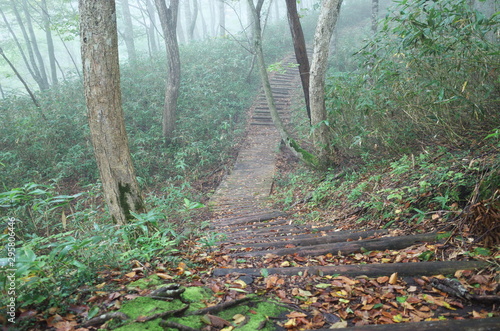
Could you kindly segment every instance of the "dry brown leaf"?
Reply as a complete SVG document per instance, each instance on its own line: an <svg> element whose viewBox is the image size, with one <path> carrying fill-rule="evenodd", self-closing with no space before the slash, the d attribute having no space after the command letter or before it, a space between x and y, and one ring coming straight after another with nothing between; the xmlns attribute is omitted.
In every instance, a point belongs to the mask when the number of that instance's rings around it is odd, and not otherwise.
<svg viewBox="0 0 500 331"><path fill-rule="evenodd" d="M379 284L383 284L387 282L389 279L389 277L385 276L381 276L383 277L379 277L378 276L377 281Z"/></svg>
<svg viewBox="0 0 500 331"><path fill-rule="evenodd" d="M175 278L167 274L163 273L156 273L156 274L159 278L167 280L167 279L170 280L174 279Z"/></svg>
<svg viewBox="0 0 500 331"><path fill-rule="evenodd" d="M215 327L220 328L222 328L226 326L230 326L231 324L227 321L222 318L219 317L214 315L206 314L208 315L204 315L210 320L210 324Z"/></svg>
<svg viewBox="0 0 500 331"><path fill-rule="evenodd" d="M389 284L394 285L397 283L398 279L398 273L396 273L398 272L394 273L390 276L389 280Z"/></svg>

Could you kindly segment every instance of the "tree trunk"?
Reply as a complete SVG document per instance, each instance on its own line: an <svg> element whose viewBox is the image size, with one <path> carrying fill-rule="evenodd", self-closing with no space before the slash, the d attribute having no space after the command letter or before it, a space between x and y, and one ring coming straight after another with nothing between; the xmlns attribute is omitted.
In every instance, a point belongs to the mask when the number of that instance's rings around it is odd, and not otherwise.
<svg viewBox="0 0 500 331"><path fill-rule="evenodd" d="M207 38L208 36L207 22L206 21L204 13L203 15L203 10L202 6L199 6L199 11L201 26L201 38L202 40Z"/></svg>
<svg viewBox="0 0 500 331"><path fill-rule="evenodd" d="M190 30L192 22L192 16L190 2L192 0L184 0L184 11L185 23L187 34L187 40L188 44L191 40L192 42L192 35L190 34Z"/></svg>
<svg viewBox="0 0 500 331"><path fill-rule="evenodd" d="M26 56L24 51L15 33L5 15L3 11L0 8L0 14L2 17L6 27L7 27L12 37L18 48L19 52L21 55L27 68L31 75L38 84L38 79L36 75L36 74L32 68L28 59Z"/></svg>
<svg viewBox="0 0 500 331"><path fill-rule="evenodd" d="M158 52L158 47L156 41L156 13L154 7L154 6L151 0L146 0L147 13L148 13L149 18L150 22L148 30L148 38L150 42L151 48L151 52L154 54Z"/></svg>
<svg viewBox="0 0 500 331"><path fill-rule="evenodd" d="M289 24L294 46L295 53L297 62L298 62L301 81L304 94L307 114L310 121L311 119L310 105L309 98L309 90L310 68L304 36L297 9L297 4L296 0L286 0L287 11Z"/></svg>
<svg viewBox="0 0 500 331"><path fill-rule="evenodd" d="M179 50L176 33L178 9L179 5L179 0L171 0L168 8L164 0L155 0L155 1L163 31L166 45L168 60L168 77L166 89L162 128L163 134L167 141L171 140L175 128L175 124L177 108L177 101L180 87L181 67Z"/></svg>
<svg viewBox="0 0 500 331"><path fill-rule="evenodd" d="M197 0L193 0L193 8L192 12L191 19L188 31L189 33L189 37L190 41L194 40L194 35L196 24L197 19L198 15L198 4Z"/></svg>
<svg viewBox="0 0 500 331"><path fill-rule="evenodd" d="M11 62L4 53L2 48L0 46L0 54L11 68L14 72L25 88L27 92L30 96L32 100L35 105L40 111L41 115L44 120L46 120L46 118L44 114L41 110L41 106L25 81Z"/></svg>
<svg viewBox="0 0 500 331"><path fill-rule="evenodd" d="M274 100L267 72L267 68L264 59L262 44L262 30L260 20L260 14L264 0L259 0L256 6L254 5L253 0L248 0L249 8L253 15L254 50L256 54L261 80L272 119L275 126L279 133L282 140L292 153L303 161L312 166L316 166L317 162L317 158L303 149L291 138L279 116Z"/></svg>
<svg viewBox="0 0 500 331"><path fill-rule="evenodd" d="M177 32L178 40L180 44L186 44L187 41L184 32L183 23L181 17L182 17L181 12L182 12L180 7L178 13L178 17L180 17L177 22Z"/></svg>
<svg viewBox="0 0 500 331"><path fill-rule="evenodd" d="M210 35L212 36L216 36L217 31L217 27L216 10L216 2L219 0L210 0Z"/></svg>
<svg viewBox="0 0 500 331"><path fill-rule="evenodd" d="M48 89L48 83L43 81L41 73L37 64L30 39L25 26L18 9L16 1L11 1L13 11L22 33L25 40L27 52L28 52L29 62L27 60L24 56L26 64L33 78L39 86L40 90L44 90ZM20 50L21 54L23 54L22 48L19 43L17 43ZM11 33L16 40L15 35L11 29ZM10 28L9 24L6 25Z"/></svg>
<svg viewBox="0 0 500 331"><path fill-rule="evenodd" d="M123 36L127 50L129 62L135 63L137 57L136 48L135 50L134 33L132 19L128 0L121 0L122 10L123 15L124 19L124 31Z"/></svg>
<svg viewBox="0 0 500 331"><path fill-rule="evenodd" d="M46 0L42 0L41 3L42 16L47 42L48 54L49 58L49 62L51 74L52 85L56 86L58 83L57 71L55 54L53 41L50 24L50 18L47 5Z"/></svg>
<svg viewBox="0 0 500 331"><path fill-rule="evenodd" d="M26 20L26 25L29 35L30 35L31 45L37 61L38 67L40 70L40 75L44 91L50 87L47 76L44 61L38 46L38 44L31 20L31 15L28 7L27 0L22 0L22 5Z"/></svg>
<svg viewBox="0 0 500 331"><path fill-rule="evenodd" d="M219 0L219 35L221 36L225 36L226 32L225 23L225 5L224 0Z"/></svg>
<svg viewBox="0 0 500 331"><path fill-rule="evenodd" d="M249 3L247 1L247 24L248 30L247 34L249 42L250 43L252 43L254 39L254 33L255 29L253 25L254 25L254 21L252 9Z"/></svg>
<svg viewBox="0 0 500 331"><path fill-rule="evenodd" d="M79 0L80 18L81 47L84 81L84 88L87 105L91 137L103 187L104 197L114 222L121 225L133 218L132 212L139 213L144 211L144 206L131 157L125 127L121 99L115 0Z"/></svg>
<svg viewBox="0 0 500 331"><path fill-rule="evenodd" d="M274 22L279 22L280 20L280 1L276 0L272 0L272 1L274 5L274 12L275 18Z"/></svg>
<svg viewBox="0 0 500 331"><path fill-rule="evenodd" d="M332 146L331 132L327 120L326 106L324 98L325 94L325 79L329 54L329 45L337 20L342 0L324 0L320 12L314 38L314 50L310 73L310 95L311 117L311 124L313 128L313 140L319 159L320 167L325 168L332 164L338 163L338 155L334 155L335 150Z"/></svg>
<svg viewBox="0 0 500 331"><path fill-rule="evenodd" d="M81 74L78 64L77 64L75 59L67 45L65 41L59 33L58 32L58 36L61 42L65 48L67 52L67 53L71 60L75 68L75 70L77 74L80 78L82 77Z"/></svg>
<svg viewBox="0 0 500 331"><path fill-rule="evenodd" d="M371 18L372 28L372 32L375 33L377 32L377 27L379 11L379 0L372 0L372 13Z"/></svg>

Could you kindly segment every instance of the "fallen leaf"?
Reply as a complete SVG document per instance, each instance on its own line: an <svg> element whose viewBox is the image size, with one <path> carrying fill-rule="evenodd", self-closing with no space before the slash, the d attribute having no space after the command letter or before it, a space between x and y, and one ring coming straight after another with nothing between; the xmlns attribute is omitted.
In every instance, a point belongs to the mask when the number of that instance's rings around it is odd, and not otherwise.
<svg viewBox="0 0 500 331"><path fill-rule="evenodd" d="M389 277L385 276L381 276L383 277L379 277L376 279L379 284L381 284L386 283L389 279Z"/></svg>
<svg viewBox="0 0 500 331"><path fill-rule="evenodd" d="M297 323L295 319L291 319L289 320L283 324L283 327L287 329L291 329L295 327L296 325L297 327Z"/></svg>
<svg viewBox="0 0 500 331"><path fill-rule="evenodd" d="M415 286L410 286L407 290L407 292L412 293L417 291L417 287Z"/></svg>
<svg viewBox="0 0 500 331"><path fill-rule="evenodd" d="M307 317L307 315L306 314L301 312L294 311L286 315L289 318L294 318Z"/></svg>
<svg viewBox="0 0 500 331"><path fill-rule="evenodd" d="M238 279L234 281L233 282L233 283L238 285L243 289L244 289L248 286L247 285L243 280L239 279Z"/></svg>
<svg viewBox="0 0 500 331"><path fill-rule="evenodd" d="M136 276L136 272L132 271L134 272L132 272L125 274L126 277L131 278L135 277Z"/></svg>
<svg viewBox="0 0 500 331"><path fill-rule="evenodd" d="M156 273L157 276L162 279L166 279L171 280L175 278L167 274L163 273Z"/></svg>
<svg viewBox="0 0 500 331"><path fill-rule="evenodd" d="M96 285L95 288L99 289L103 288L106 284L106 282L103 282L103 283Z"/></svg>
<svg viewBox="0 0 500 331"><path fill-rule="evenodd" d="M243 315L241 314L237 314L233 316L233 319L236 324L239 324L245 321L246 319L247 318Z"/></svg>
<svg viewBox="0 0 500 331"><path fill-rule="evenodd" d="M347 328L348 324L347 321L340 321L335 323L330 326L330 329L338 329Z"/></svg>
<svg viewBox="0 0 500 331"><path fill-rule="evenodd" d="M231 324L227 321L222 318L219 317L214 315L206 314L208 315L204 315L209 319L211 325L215 327L220 328L227 326L231 326Z"/></svg>
<svg viewBox="0 0 500 331"><path fill-rule="evenodd" d="M390 276L389 280L389 284L394 285L397 283L398 279L398 273L396 273L398 272L394 273Z"/></svg>

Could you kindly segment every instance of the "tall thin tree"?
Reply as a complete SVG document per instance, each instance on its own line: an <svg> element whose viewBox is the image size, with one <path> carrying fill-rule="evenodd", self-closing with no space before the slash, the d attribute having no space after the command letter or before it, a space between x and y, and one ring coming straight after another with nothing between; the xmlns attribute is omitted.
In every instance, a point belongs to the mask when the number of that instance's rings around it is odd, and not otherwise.
<svg viewBox="0 0 500 331"><path fill-rule="evenodd" d="M120 78L115 0L79 0L80 20L81 48L84 82L84 89L88 112L89 125L91 138L103 188L104 197L110 213L114 221L121 226L133 218L132 212L139 213L145 210L131 157L125 128L120 87Z"/></svg>
<svg viewBox="0 0 500 331"><path fill-rule="evenodd" d="M297 4L296 0L286 0L287 12L288 19L293 42L296 59L299 65L299 71L305 100L307 115L309 119L311 119L309 95L309 88L310 68L306 45L305 39L297 8Z"/></svg>
<svg viewBox="0 0 500 331"><path fill-rule="evenodd" d="M164 36L167 51L168 63L168 71L163 116L162 127L163 135L167 141L171 140L175 129L175 125L177 109L177 102L179 93L181 76L181 66L179 49L176 32L179 3L179 0L170 0L170 4L168 7L165 0L155 0L156 5L160 20Z"/></svg>
<svg viewBox="0 0 500 331"><path fill-rule="evenodd" d="M35 31L33 26L32 19L27 0L23 0L21 1L25 19L26 27L30 37L30 42L38 64L40 71L40 75L43 83L44 89L48 89L50 85L48 81L47 73L46 72L44 60L40 50Z"/></svg>
<svg viewBox="0 0 500 331"><path fill-rule="evenodd" d="M267 102L273 122L283 142L293 154L308 164L313 166L317 166L317 158L300 147L298 143L292 138L286 129L278 113L275 103L267 71L267 67L265 63L262 45L262 29L260 19L260 17L264 0L258 0L257 4L254 4L253 0L248 0L249 9L250 9L253 16L253 20L254 50L256 54L260 75Z"/></svg>
<svg viewBox="0 0 500 331"><path fill-rule="evenodd" d="M121 4L123 17L124 21L124 31L122 35L127 49L128 57L129 61L133 63L136 61L137 57L136 48L135 49L134 31L132 19L129 2L128 0L121 0Z"/></svg>
<svg viewBox="0 0 500 331"><path fill-rule="evenodd" d="M46 37L48 53L51 78L52 84L53 86L58 85L58 81L56 63L55 50L52 35L50 17L46 0L41 0L40 4L42 13L42 19Z"/></svg>
<svg viewBox="0 0 500 331"><path fill-rule="evenodd" d="M314 37L313 48L314 49L310 73L310 94L311 116L311 124L313 128L313 141L322 167L328 167L330 164L339 163L339 156L332 144L331 133L331 129L327 123L327 115L325 101L325 79L328 63L330 41L335 27L342 2L342 0L323 0Z"/></svg>

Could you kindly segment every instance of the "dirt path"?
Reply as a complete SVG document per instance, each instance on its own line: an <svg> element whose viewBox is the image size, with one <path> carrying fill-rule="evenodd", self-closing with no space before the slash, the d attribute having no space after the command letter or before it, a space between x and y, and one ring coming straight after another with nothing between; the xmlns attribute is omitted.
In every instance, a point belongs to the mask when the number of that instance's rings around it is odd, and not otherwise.
<svg viewBox="0 0 500 331"><path fill-rule="evenodd" d="M211 222L212 231L223 235L214 255L213 281L234 287L240 286L248 293L269 293L297 307L297 314L289 318L289 327L277 321L276 328L284 326L291 330L318 329L332 327L372 324L392 324L391 331L415 328L425 330L457 329L455 318L471 317L470 307L457 301L471 302L470 298L457 298L442 288L436 289L438 281L429 277L435 275L474 275L474 271L456 274L458 270L474 270L485 266L484 262L464 259L423 262L418 255L438 245L442 245L444 241L437 233L427 233L405 236L383 229L369 229L361 231L338 231L336 226L319 226L298 222L281 211L272 209L266 202L272 187L280 138L272 123L263 93L252 107L248 135L233 170L222 182L210 202L214 217ZM299 84L297 68L273 75L271 82L281 116L288 116L290 99ZM467 329L494 330L500 323L498 319L482 319L466 322ZM426 299L431 294L444 296L439 305ZM446 321L428 323L423 321L438 318L441 314L451 317ZM410 302L394 300L396 296L414 299ZM446 315L447 307L454 311L461 309L461 313ZM421 322L418 326L403 322ZM355 254L353 258L347 258L348 254ZM477 313L474 317L487 317ZM360 287L357 294L354 286ZM325 292L325 287L333 292Z"/></svg>

